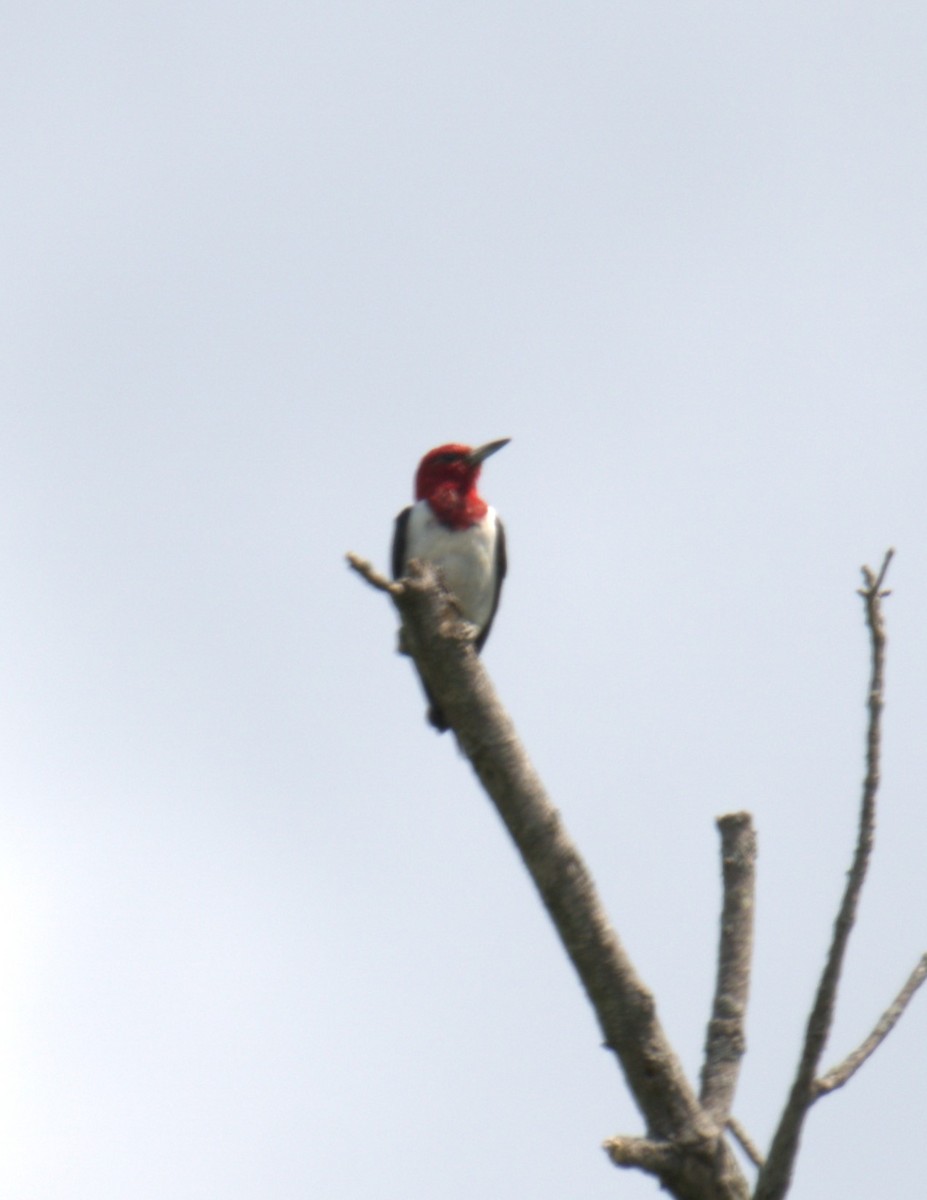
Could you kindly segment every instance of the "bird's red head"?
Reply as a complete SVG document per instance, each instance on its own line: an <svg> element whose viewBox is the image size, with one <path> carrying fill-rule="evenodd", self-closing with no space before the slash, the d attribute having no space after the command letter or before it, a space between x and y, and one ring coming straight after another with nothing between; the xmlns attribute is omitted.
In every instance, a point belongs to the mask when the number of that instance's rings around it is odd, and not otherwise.
<svg viewBox="0 0 927 1200"><path fill-rule="evenodd" d="M477 491L477 482L483 461L509 442L506 438L474 448L459 444L445 444L429 451L420 462L415 479L415 500L426 500L439 520L453 529L465 529L480 520L487 512L487 505Z"/></svg>

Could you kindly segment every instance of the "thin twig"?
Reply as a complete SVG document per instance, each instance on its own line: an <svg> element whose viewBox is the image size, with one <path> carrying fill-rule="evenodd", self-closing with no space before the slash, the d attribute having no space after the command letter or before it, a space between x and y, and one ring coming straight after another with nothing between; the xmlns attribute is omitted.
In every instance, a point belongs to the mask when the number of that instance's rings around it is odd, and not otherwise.
<svg viewBox="0 0 927 1200"><path fill-rule="evenodd" d="M762 1168L764 1161L763 1156L759 1149L749 1136L744 1127L734 1116L728 1116L726 1126L745 1154L755 1167Z"/></svg>
<svg viewBox="0 0 927 1200"><path fill-rule="evenodd" d="M831 1028L839 980L849 936L853 925L874 839L876 797L880 778L881 715L883 707L884 663L886 639L881 602L884 594L881 589L894 551L889 549L877 575L868 566L861 568L866 586L858 592L864 599L871 646L871 669L868 696L869 714L866 745L866 770L863 787L856 849L835 924L831 944L807 1025L802 1053L796 1075L765 1164L759 1175L754 1200L782 1200L789 1187L805 1118L813 1101L815 1073Z"/></svg>
<svg viewBox="0 0 927 1200"><path fill-rule="evenodd" d="M371 563L352 552L348 552L345 556L349 566L364 578L374 588L394 596L402 593L403 587L402 582L395 582L390 580L375 569Z"/></svg>
<svg viewBox="0 0 927 1200"><path fill-rule="evenodd" d="M723 898L716 985L711 1018L708 1025L700 1097L702 1104L719 1125L723 1125L731 1109L742 1057L747 1046L744 1029L749 990L753 935L756 840L750 813L743 812L722 816L717 823L721 838Z"/></svg>
<svg viewBox="0 0 927 1200"><path fill-rule="evenodd" d="M911 1000L927 977L927 954L924 954L891 1005L883 1014L870 1034L859 1047L855 1050L840 1064L815 1081L812 1097L813 1101L843 1086L859 1069L874 1052L899 1020Z"/></svg>

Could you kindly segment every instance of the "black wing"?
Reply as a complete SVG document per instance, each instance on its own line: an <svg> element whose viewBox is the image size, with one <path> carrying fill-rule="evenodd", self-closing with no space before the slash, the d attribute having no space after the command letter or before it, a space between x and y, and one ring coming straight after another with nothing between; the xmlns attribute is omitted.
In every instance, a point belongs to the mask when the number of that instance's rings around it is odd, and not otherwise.
<svg viewBox="0 0 927 1200"><path fill-rule="evenodd" d="M496 546L495 550L496 564L495 591L492 607L488 621L475 640L475 646L478 653L481 651L489 635L498 608L502 586L507 570L507 557L504 525L497 516L496 525Z"/></svg>
<svg viewBox="0 0 927 1200"><path fill-rule="evenodd" d="M399 579L404 575L406 567L407 529L412 509L411 505L400 512L395 521L391 555L392 574L394 579ZM430 705L426 718L438 732L445 732L449 727L447 721L426 684L421 680L423 688Z"/></svg>
<svg viewBox="0 0 927 1200"><path fill-rule="evenodd" d="M399 579L404 575L406 563L407 529L412 507L408 506L398 514L395 521L391 552L392 556L391 562L393 579Z"/></svg>

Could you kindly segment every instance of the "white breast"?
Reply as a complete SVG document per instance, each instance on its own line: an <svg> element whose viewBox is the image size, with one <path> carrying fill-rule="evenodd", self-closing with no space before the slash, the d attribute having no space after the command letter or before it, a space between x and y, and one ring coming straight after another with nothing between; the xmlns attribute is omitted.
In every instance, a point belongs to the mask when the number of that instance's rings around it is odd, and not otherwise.
<svg viewBox="0 0 927 1200"><path fill-rule="evenodd" d="M482 630L491 616L496 583L497 515L490 506L481 521L465 530L457 531L449 529L436 519L427 501L418 501L412 508L407 528L406 559L418 558L439 568L445 583L457 601L463 617Z"/></svg>

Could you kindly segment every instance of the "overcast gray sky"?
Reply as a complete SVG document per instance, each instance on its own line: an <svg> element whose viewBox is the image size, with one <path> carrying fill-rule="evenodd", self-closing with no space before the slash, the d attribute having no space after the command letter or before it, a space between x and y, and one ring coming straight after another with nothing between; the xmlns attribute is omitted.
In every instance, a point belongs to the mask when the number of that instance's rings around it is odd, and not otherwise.
<svg viewBox="0 0 927 1200"><path fill-rule="evenodd" d="M867 658L857 571L894 544L883 795L876 854L826 1063L863 1038L927 944L927 632L927 137L926 11L902 3L545 3L35 3L8 7L0 50L3 238L0 947L0 1191L11 1200L629 1198L656 1195L652 1182L611 1169L599 1142L642 1126L518 860L450 738L431 733L409 664L394 654L394 614L343 566L348 548L386 563L392 516L408 499L417 458L439 441L514 440L484 471L485 492L507 520L512 573L485 659L692 1074L697 1073L713 977L719 891L715 815L748 807L760 830L758 945L739 1118L766 1144L787 1090L853 840L861 771ZM926 1004L921 996L873 1062L810 1117L794 1200L918 1196L923 1186Z"/></svg>

